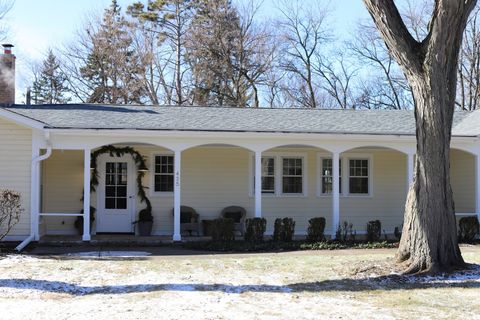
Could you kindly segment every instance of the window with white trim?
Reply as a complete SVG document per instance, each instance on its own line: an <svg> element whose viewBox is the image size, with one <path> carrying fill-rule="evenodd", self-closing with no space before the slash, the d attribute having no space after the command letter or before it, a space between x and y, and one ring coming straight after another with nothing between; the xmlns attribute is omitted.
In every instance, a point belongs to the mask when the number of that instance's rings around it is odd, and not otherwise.
<svg viewBox="0 0 480 320"><path fill-rule="evenodd" d="M322 158L321 161L321 193L324 194L329 194L333 193L333 163L332 158ZM342 173L342 162L340 158L339 160L339 192L342 193L342 185L341 181L342 181L341 177Z"/></svg>
<svg viewBox="0 0 480 320"><path fill-rule="evenodd" d="M262 163L261 173L262 173L261 181L262 185L262 193L269 194L274 194L275 192L275 158L273 157L262 157L261 163Z"/></svg>
<svg viewBox="0 0 480 320"><path fill-rule="evenodd" d="M369 159L349 159L349 194L369 194Z"/></svg>
<svg viewBox="0 0 480 320"><path fill-rule="evenodd" d="M303 194L303 158L299 157L282 157L282 194Z"/></svg>
<svg viewBox="0 0 480 320"><path fill-rule="evenodd" d="M174 157L171 155L157 155L153 158L155 159L154 182L154 192L173 192L174 186Z"/></svg>

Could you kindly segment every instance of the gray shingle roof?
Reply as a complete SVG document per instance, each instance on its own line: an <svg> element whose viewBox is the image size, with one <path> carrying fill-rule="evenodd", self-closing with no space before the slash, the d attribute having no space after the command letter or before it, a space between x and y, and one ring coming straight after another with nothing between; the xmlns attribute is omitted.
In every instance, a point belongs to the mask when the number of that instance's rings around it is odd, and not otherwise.
<svg viewBox="0 0 480 320"><path fill-rule="evenodd" d="M45 105L35 106L15 105L4 109L38 121L44 123L46 128L65 129L121 129L154 130L213 131L313 133L351 134L402 135L415 135L415 129L413 112L404 110L363 110L359 111L347 110L334 110L243 108L156 106L138 106L79 104L67 105ZM480 110L475 112L455 112L453 135L458 136L475 136L480 135Z"/></svg>

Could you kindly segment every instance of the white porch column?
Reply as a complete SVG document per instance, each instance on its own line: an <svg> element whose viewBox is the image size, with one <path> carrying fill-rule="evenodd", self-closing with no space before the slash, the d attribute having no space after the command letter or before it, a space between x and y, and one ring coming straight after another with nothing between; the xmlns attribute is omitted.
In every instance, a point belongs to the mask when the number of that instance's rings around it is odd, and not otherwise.
<svg viewBox="0 0 480 320"><path fill-rule="evenodd" d="M333 187L332 194L332 227L333 231L332 235L332 239L334 239L337 230L340 222L340 207L339 209L340 191L339 180L340 174L339 159L340 155L337 151L332 154L332 177L333 181L332 183Z"/></svg>
<svg viewBox="0 0 480 320"><path fill-rule="evenodd" d="M181 241L180 218L181 194L181 151L175 151L174 156L174 174L175 172L174 180L174 228L173 241Z"/></svg>
<svg viewBox="0 0 480 320"><path fill-rule="evenodd" d="M480 152L478 152L476 156L476 211L477 217L480 223Z"/></svg>
<svg viewBox="0 0 480 320"><path fill-rule="evenodd" d="M31 197L30 201L31 219L31 232L34 236L34 240L38 241L40 237L39 234L39 223L40 201L40 165L38 161L34 161L40 156L40 149L35 146L32 150L32 155L31 178Z"/></svg>
<svg viewBox="0 0 480 320"><path fill-rule="evenodd" d="M91 191L90 187L91 173L91 149L84 149L84 197L83 195L84 200L83 204L84 220L83 232L82 241L91 241L90 230L90 199Z"/></svg>
<svg viewBox="0 0 480 320"><path fill-rule="evenodd" d="M261 161L262 157L262 152L260 151L256 151L255 154L255 179L254 183L255 197L255 217L259 217L258 218L262 217L262 187L261 183L262 173L261 174L262 169L262 165Z"/></svg>
<svg viewBox="0 0 480 320"><path fill-rule="evenodd" d="M414 153L408 153L407 156L407 193L410 187L413 182L414 172Z"/></svg>

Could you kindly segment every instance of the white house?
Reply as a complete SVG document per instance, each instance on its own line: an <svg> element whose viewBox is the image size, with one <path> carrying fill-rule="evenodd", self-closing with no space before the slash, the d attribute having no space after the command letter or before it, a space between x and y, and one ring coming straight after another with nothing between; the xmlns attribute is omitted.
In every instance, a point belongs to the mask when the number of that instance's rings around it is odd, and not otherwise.
<svg viewBox="0 0 480 320"><path fill-rule="evenodd" d="M101 155L98 159L99 184L94 193L91 189L91 153L105 145L130 146L146 158L147 170L142 182L147 188L147 195L152 204L154 218L153 235L170 235L175 240L181 240L180 223L180 204L196 208L201 220L219 217L221 209L232 204L246 208L248 217L265 217L268 221L267 234L272 232L275 217L292 217L296 222L296 234L306 234L309 218L322 216L327 219L326 233L332 235L341 221L351 222L360 235L368 221L378 219L386 233L393 233L394 228L402 225L404 204L408 186L412 179L416 143L413 111L369 110L361 111L333 110L224 108L206 107L94 105L83 104L61 105L16 105L8 82L0 80L0 94L0 188L15 189L22 194L25 211L20 222L8 237L12 240L37 240L44 235L75 234L73 222L83 209L85 218L83 240L89 241L92 234L104 232L133 233L138 211L144 207L137 195L136 173L138 169L131 156ZM480 215L480 112L455 112L452 141L451 174L457 215ZM5 61L14 56L8 50L0 59L5 71ZM96 208L95 220L90 229L90 205ZM113 176L123 183L105 183Z"/></svg>

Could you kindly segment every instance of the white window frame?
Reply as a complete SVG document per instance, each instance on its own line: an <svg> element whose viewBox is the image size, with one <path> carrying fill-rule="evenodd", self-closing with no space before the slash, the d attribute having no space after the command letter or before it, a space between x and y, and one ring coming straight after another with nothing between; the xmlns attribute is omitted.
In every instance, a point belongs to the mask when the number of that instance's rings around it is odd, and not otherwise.
<svg viewBox="0 0 480 320"><path fill-rule="evenodd" d="M345 178L344 186L346 187L344 194L350 197L362 197L360 198L369 197L373 197L373 156L370 154L358 154L352 153L350 154L346 154L344 158L345 162L344 167L345 171L344 171L347 175L344 174ZM369 192L364 194L350 194L350 186L349 184L350 180L350 160L368 160L368 186Z"/></svg>
<svg viewBox="0 0 480 320"><path fill-rule="evenodd" d="M150 167L149 171L150 177L150 196L155 197L173 197L174 193L173 190L164 192L159 191L155 191L155 174L156 176L155 167L155 158L158 156L169 156L174 157L174 153L169 151L164 151L166 152L155 152L151 153L150 162Z"/></svg>
<svg viewBox="0 0 480 320"><path fill-rule="evenodd" d="M343 173L341 181L341 190L340 197L363 198L369 197L373 197L373 154L369 153L342 153L339 158L341 161L341 172ZM350 160L368 160L369 166L368 168L369 192L368 194L349 194L350 170ZM333 194L326 194L322 193L322 159L332 159L332 155L328 153L317 153L317 197L331 197Z"/></svg>
<svg viewBox="0 0 480 320"><path fill-rule="evenodd" d="M307 153L303 152L262 152L262 158L267 157L274 158L275 164L275 189L274 193L262 193L262 197L308 197L308 174L307 172L308 170ZM283 193L283 158L298 158L302 159L302 193ZM249 192L250 197L254 197L254 167L255 161L253 152L251 154L249 164L250 177Z"/></svg>

